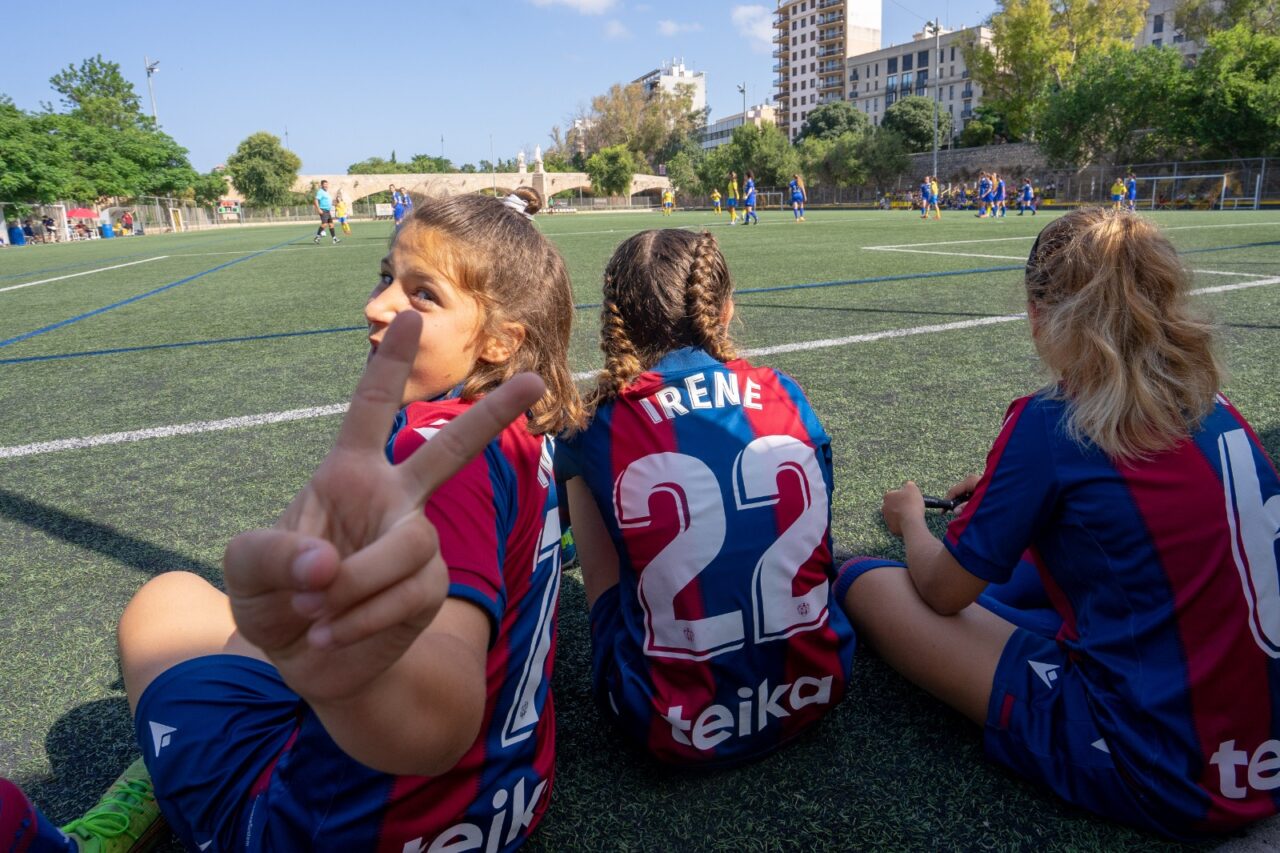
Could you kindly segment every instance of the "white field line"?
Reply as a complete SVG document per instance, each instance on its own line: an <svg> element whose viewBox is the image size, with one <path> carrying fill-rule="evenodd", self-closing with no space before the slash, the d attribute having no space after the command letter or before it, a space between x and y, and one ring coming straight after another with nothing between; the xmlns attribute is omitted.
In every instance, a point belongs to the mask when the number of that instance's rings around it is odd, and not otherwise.
<svg viewBox="0 0 1280 853"><path fill-rule="evenodd" d="M158 256L142 260L69 274L61 276L0 288L0 293L63 280L122 268L167 258L171 256Z"/></svg>
<svg viewBox="0 0 1280 853"><path fill-rule="evenodd" d="M1249 227L1271 227L1280 226L1280 222L1271 221L1269 222L1258 222L1212 225L1183 226L1169 227L1161 227L1160 230L1165 231L1198 230Z"/></svg>
<svg viewBox="0 0 1280 853"><path fill-rule="evenodd" d="M14 446L0 447L0 460L115 444L128 443L149 439L244 428L343 414L349 405L340 403L331 405L232 418L214 421L206 421ZM978 318L955 322L881 331L835 338L806 341L749 349L741 354L751 357L805 351L1008 323L1025 319L1026 314L1021 313ZM1214 294L1271 285L1280 283L1280 276L1227 285L1193 290L1192 295ZM585 371L572 374L575 382L593 378L597 371Z"/></svg>
<svg viewBox="0 0 1280 853"><path fill-rule="evenodd" d="M1266 277L1259 274L1234 271L1223 271L1203 269L1191 269L1190 272L1203 275L1216 275L1261 278Z"/></svg>
<svg viewBox="0 0 1280 853"><path fill-rule="evenodd" d="M1025 261L1025 256L1010 256L960 252L951 252L913 249L894 247L867 247L869 250L946 256L951 257L966 257Z"/></svg>
<svg viewBox="0 0 1280 853"><path fill-rule="evenodd" d="M919 247L960 245L970 245L999 242L1018 241L1030 241L1035 239L1037 235L1031 235L998 238L989 238L969 240L961 240L898 244L892 244L863 247L868 250L879 250L912 249Z"/></svg>

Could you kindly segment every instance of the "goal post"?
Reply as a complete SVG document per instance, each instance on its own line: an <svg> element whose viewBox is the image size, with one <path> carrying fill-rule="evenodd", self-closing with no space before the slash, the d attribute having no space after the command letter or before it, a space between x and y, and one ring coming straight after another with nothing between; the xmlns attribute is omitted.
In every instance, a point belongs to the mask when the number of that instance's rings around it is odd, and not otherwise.
<svg viewBox="0 0 1280 853"><path fill-rule="evenodd" d="M761 209L770 209L776 205L780 211L784 211L788 208L783 204L783 193L780 191L766 191L762 190L758 192L761 203L757 206Z"/></svg>
<svg viewBox="0 0 1280 853"><path fill-rule="evenodd" d="M1203 174L1151 176L1134 176L1139 188L1137 207L1150 210L1202 209L1207 210L1256 209L1259 187L1247 188L1238 185L1231 173L1207 173ZM1242 194L1245 190L1252 190L1252 194L1247 196Z"/></svg>

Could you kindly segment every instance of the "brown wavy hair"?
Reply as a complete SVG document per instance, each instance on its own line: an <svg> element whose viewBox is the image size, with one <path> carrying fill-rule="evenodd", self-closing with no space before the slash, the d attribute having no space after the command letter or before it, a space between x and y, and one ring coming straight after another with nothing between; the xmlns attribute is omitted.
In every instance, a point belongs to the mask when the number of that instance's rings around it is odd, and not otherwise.
<svg viewBox="0 0 1280 853"><path fill-rule="evenodd" d="M464 383L461 396L468 401L488 392L519 372L536 372L546 383L546 393L531 409L528 425L531 434L557 433L581 426L585 413L568 365L568 346L574 310L570 279L560 253L533 223L531 216L543 207L541 195L530 187L521 187L512 194L520 201L509 203L501 199L473 194L421 199L405 225L424 228L447 237L440 243L446 257L433 259L449 268L460 288L480 303L482 324L477 333L503 338L505 324L514 323L523 327L525 337L508 360L499 364L477 361Z"/></svg>
<svg viewBox="0 0 1280 853"><path fill-rule="evenodd" d="M736 358L736 352L722 318L733 291L732 280L715 238L708 232L695 233L677 228L639 232L620 245L607 264L604 275L600 346L605 356L605 366L598 376L596 388L588 396L588 412L616 397L629 382L675 349L690 346L700 347L722 363Z"/></svg>
<svg viewBox="0 0 1280 853"><path fill-rule="evenodd" d="M1145 459L1187 437L1209 411L1226 373L1215 351L1215 327L1190 305L1190 277L1171 243L1153 224L1133 213L1100 208L1074 210L1046 227L1037 238L1026 267L1026 290L1035 325L1035 346L1055 381L1054 395L1069 401L1068 431L1076 441L1086 437L1110 456L1124 460Z"/></svg>

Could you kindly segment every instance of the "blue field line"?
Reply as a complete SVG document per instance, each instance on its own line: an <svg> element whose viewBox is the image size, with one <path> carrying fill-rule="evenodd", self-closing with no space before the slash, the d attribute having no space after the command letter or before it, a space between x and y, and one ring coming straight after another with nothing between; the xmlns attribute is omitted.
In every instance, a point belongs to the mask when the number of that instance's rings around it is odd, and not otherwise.
<svg viewBox="0 0 1280 853"><path fill-rule="evenodd" d="M0 359L0 365L15 364L127 353L153 350L172 349L254 341L355 331L367 331L368 326L351 326L256 335L137 346L67 353Z"/></svg>
<svg viewBox="0 0 1280 853"><path fill-rule="evenodd" d="M1280 245L1280 241L1265 241L1227 246L1213 247L1188 250L1180 250L1179 254L1193 254L1260 247L1276 246Z"/></svg>
<svg viewBox="0 0 1280 853"><path fill-rule="evenodd" d="M141 300L177 287L229 267L257 257L305 238L304 235L251 254L218 265L206 270L135 296L130 297L56 323L0 341L0 348L67 326L80 321Z"/></svg>

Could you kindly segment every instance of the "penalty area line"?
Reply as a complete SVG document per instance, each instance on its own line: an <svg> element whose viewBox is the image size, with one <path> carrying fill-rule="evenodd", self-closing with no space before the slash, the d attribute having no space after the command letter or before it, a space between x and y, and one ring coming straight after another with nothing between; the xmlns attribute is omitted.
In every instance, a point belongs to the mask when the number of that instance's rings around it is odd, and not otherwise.
<svg viewBox="0 0 1280 853"><path fill-rule="evenodd" d="M170 256L157 256L141 260L59 276L36 281L3 287L0 287L0 293L73 278L123 268L168 258Z"/></svg>
<svg viewBox="0 0 1280 853"><path fill-rule="evenodd" d="M331 405L167 426L5 447L0 447L0 460L160 438L251 427L344 414L348 407L347 402ZM896 339L920 335L1004 324L1026 319L1025 313L976 318L948 323L887 330L835 338L799 342L747 349L742 354L748 357L772 355ZM1205 295L1253 288L1280 283L1280 276L1193 290L1192 295ZM584 371L572 374L575 382L593 378L598 371Z"/></svg>

